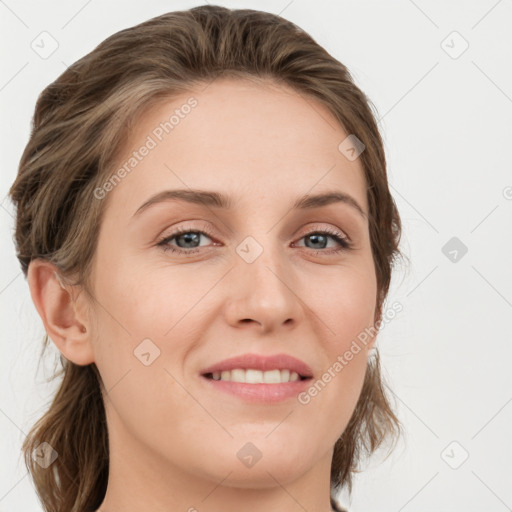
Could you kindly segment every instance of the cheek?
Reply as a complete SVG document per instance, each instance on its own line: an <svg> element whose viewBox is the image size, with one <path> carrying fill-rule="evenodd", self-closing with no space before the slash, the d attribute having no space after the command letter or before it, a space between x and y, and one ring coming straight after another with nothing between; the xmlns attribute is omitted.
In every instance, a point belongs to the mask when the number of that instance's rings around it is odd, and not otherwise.
<svg viewBox="0 0 512 512"><path fill-rule="evenodd" d="M376 281L373 267L368 265L344 267L319 280L318 275L314 281L310 275L307 282L315 282L317 286L306 285L310 290L307 294L310 298L311 307L322 321L325 327L325 339L329 346L341 350L362 332L373 324L376 296Z"/></svg>
<svg viewBox="0 0 512 512"><path fill-rule="evenodd" d="M341 269L336 277L324 282L323 293L316 293L317 300L315 307L323 322L327 326L324 330L323 345L327 358L322 374L306 392L302 399L303 404L318 402L314 406L326 411L338 434L345 428L355 407L361 391L367 367L369 344L375 331L371 328L374 318L376 294L376 281L372 262L367 262L371 264Z"/></svg>
<svg viewBox="0 0 512 512"><path fill-rule="evenodd" d="M201 322L197 320L205 303L201 301L214 283L211 276L203 280L195 273L178 268L146 269L126 259L111 272L98 272L95 289L100 306L97 307L98 329L99 334L95 351L99 370L114 382L127 371L140 370L144 362L154 361L160 365L165 360L168 368L178 369L190 348L191 340L201 338ZM151 379L152 372L147 372L140 375L140 379Z"/></svg>
<svg viewBox="0 0 512 512"><path fill-rule="evenodd" d="M99 298L104 306L103 318L110 328L120 330L124 335L149 337L158 335L160 337L172 327L179 312L183 307L188 295L187 288L183 286L183 277L176 271L174 276L170 276L168 271L164 279L164 272L154 272L148 273L145 268L126 258L114 271L98 275L96 290Z"/></svg>
<svg viewBox="0 0 512 512"><path fill-rule="evenodd" d="M96 362L108 393L105 402L113 429L122 430L119 421L133 434L143 438L147 433L147 425L165 425L169 430L179 431L182 422L177 418L187 418L197 405L180 385L183 380L180 366L186 355L188 336L185 332L187 321L186 313L197 300L192 296L184 298L182 293L184 278L177 275L171 280L162 280L159 273L149 275L126 262L115 268L115 272L98 273L96 290L98 302L102 305L97 307L97 321L99 335L96 342ZM173 286L166 286L172 282Z"/></svg>
<svg viewBox="0 0 512 512"><path fill-rule="evenodd" d="M364 382L367 366L367 350L350 342L351 338L347 337L332 346L328 356L328 362L323 368L323 372L314 379L306 390L298 395L299 411L297 416L304 419L301 428L305 430L310 429L307 433L311 439L318 437L318 432L322 432L322 437L319 441L325 450L332 447L347 427L356 407ZM315 418L313 423L310 418Z"/></svg>

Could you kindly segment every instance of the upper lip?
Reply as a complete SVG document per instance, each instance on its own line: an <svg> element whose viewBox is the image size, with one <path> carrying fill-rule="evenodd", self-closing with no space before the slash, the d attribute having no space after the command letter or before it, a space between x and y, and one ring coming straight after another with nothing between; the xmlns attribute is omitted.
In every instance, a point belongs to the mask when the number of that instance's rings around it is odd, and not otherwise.
<svg viewBox="0 0 512 512"><path fill-rule="evenodd" d="M279 369L288 369L297 373L302 377L312 377L313 373L310 367L304 362L292 356L282 353L268 356L252 353L249 353L223 360L202 370L201 374L205 374L236 369L254 369L264 371Z"/></svg>

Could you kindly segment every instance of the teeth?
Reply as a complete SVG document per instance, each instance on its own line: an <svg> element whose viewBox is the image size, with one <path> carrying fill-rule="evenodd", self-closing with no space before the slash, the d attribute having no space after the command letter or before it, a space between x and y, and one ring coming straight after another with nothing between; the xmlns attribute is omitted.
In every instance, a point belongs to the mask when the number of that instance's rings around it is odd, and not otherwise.
<svg viewBox="0 0 512 512"><path fill-rule="evenodd" d="M276 369L265 372L253 369L234 369L230 371L214 372L212 376L214 380L228 381L254 384L263 383L273 384L291 382L299 380L299 376L297 372L291 371L287 369L281 370Z"/></svg>

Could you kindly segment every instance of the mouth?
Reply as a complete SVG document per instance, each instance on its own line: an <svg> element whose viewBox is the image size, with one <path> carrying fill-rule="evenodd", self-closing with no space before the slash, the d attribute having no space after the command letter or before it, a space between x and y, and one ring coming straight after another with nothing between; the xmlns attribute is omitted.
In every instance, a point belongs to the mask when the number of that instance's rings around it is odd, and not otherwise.
<svg viewBox="0 0 512 512"><path fill-rule="evenodd" d="M200 374L210 379L243 383L267 383L271 384L291 382L299 380L304 380L313 377L313 371L305 362L290 355L282 353L273 355L252 353L244 354L226 359L201 370Z"/></svg>
<svg viewBox="0 0 512 512"><path fill-rule="evenodd" d="M247 403L271 404L293 399L309 385L309 381L313 379L313 370L305 362L290 355L282 353L271 355L267 354L245 353L219 362L200 371L200 376L211 392L231 395Z"/></svg>
<svg viewBox="0 0 512 512"><path fill-rule="evenodd" d="M295 371L290 369L276 369L264 371L253 369L234 368L236 369L204 373L202 376L210 380L241 383L250 384L283 384L298 381L309 380L313 377L302 375Z"/></svg>
<svg viewBox="0 0 512 512"><path fill-rule="evenodd" d="M234 398L248 404L270 405L282 403L291 400L296 400L298 395L308 387L312 378L287 369L279 369L263 371L252 369L244 369L237 368L218 372L208 372L201 374L201 378L211 392L216 393L211 397L216 401L217 393Z"/></svg>

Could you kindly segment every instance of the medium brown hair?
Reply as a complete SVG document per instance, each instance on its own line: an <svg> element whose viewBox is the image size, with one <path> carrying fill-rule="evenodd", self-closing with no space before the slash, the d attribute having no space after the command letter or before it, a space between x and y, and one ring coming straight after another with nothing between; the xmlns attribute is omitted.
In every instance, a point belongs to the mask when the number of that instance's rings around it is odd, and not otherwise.
<svg viewBox="0 0 512 512"><path fill-rule="evenodd" d="M360 157L367 186L370 239L377 279L376 320L381 320L384 301L388 292L394 260L401 254L398 248L401 231L399 214L388 188L385 153L370 101L355 84L347 68L293 23L273 14L247 9L234 10L218 6L206 5L184 11L170 12L114 34L72 65L42 92L36 103L31 134L20 162L18 175L9 192L17 211L15 237L18 258L26 277L30 261L41 258L52 262L63 277L92 295L89 279L91 264L96 248L99 228L106 201L95 199L94 192L112 173L117 153L127 138L136 119L154 104L221 77L269 80L292 88L298 93L325 105L348 134L354 134L366 146ZM103 398L103 383L95 364L79 366L61 357L62 369L55 377L62 375L62 382L48 410L31 429L23 444L25 461L46 512L79 512L96 510L104 499L109 468L108 437ZM347 427L335 444L331 472L331 488L352 487L352 476L365 454L369 455L388 438L398 438L401 428L386 395L376 350L369 360L361 394ZM44 469L32 460L32 452L44 441L59 454L49 469ZM49 343L47 334L43 343L43 353Z"/></svg>

